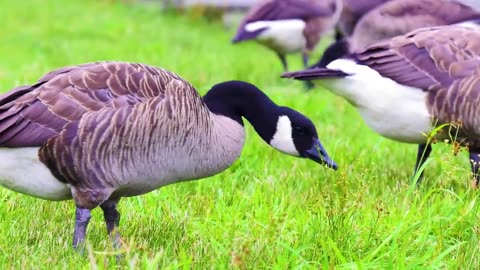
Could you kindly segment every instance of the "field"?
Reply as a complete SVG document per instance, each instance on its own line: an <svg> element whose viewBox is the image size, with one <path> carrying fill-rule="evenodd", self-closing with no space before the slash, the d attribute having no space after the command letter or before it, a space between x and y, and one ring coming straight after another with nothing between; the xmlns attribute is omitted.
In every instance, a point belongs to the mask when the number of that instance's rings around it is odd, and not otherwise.
<svg viewBox="0 0 480 270"><path fill-rule="evenodd" d="M340 168L335 172L310 161L286 156L267 146L247 124L247 142L240 159L227 171L211 178L168 186L143 196L123 199L118 207L123 216L119 226L124 244L121 250L113 250L106 234L101 210L95 209L89 228L87 248L82 256L71 248L75 209L72 201L52 202L35 199L0 188L0 268L71 269L151 269L204 268L227 269L478 269L480 264L480 219L478 193L470 187L470 168L465 150L454 156L452 145L436 144L432 156L425 169L425 180L417 190L411 179L417 146L397 143L383 138L370 131L350 104L320 88L305 92L301 83L278 78L282 68L273 53L253 43L233 46L228 43L235 29L226 29L220 22L210 22L192 14L180 15L172 11L164 13L156 8L107 1L85 0L33 0L25 1L1 0L0 9L0 91L4 92L19 85L32 83L44 73L61 66L101 60L117 60L141 62L166 68L188 80L203 94L217 82L234 79L252 82L262 89L277 103L298 109L313 119L318 128L320 139ZM291 70L301 68L300 57L290 56ZM122 254L120 261L115 259L118 253ZM325 42L315 54L320 54Z"/></svg>

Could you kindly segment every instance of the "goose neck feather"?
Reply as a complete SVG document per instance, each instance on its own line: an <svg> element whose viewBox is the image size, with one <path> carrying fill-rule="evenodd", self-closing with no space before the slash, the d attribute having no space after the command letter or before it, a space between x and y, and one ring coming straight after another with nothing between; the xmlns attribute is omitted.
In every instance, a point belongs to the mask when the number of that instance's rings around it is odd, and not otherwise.
<svg viewBox="0 0 480 270"><path fill-rule="evenodd" d="M242 117L248 120L252 125L258 134L268 143L275 131L276 121L278 120L279 108L272 100L254 85L240 81L228 81L214 86L203 98L208 108L212 113L224 116L234 120L243 125Z"/></svg>

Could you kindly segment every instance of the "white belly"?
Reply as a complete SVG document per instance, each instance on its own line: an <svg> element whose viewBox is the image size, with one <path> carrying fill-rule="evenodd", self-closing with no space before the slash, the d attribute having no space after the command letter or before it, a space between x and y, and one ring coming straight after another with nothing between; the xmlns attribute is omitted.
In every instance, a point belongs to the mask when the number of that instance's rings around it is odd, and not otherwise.
<svg viewBox="0 0 480 270"><path fill-rule="evenodd" d="M400 142L421 144L427 141L427 135L432 128L430 116L426 110L419 110L419 108L425 107L425 101L410 100L411 103L409 105L396 103L384 104L388 107L373 108L375 109L360 107L358 108L359 112L369 127L383 136Z"/></svg>
<svg viewBox="0 0 480 270"><path fill-rule="evenodd" d="M0 185L8 189L21 193L47 200L64 200L72 198L70 189L66 184L59 181L52 175L50 171L38 158L38 147L28 147L24 148L0 148Z"/></svg>
<svg viewBox="0 0 480 270"><path fill-rule="evenodd" d="M256 40L282 53L294 53L303 51L306 47L306 39L303 32L305 26L305 22L301 20L280 20L278 21L260 21L247 24L244 28L248 31L254 31L261 28L267 27L267 29L260 33Z"/></svg>

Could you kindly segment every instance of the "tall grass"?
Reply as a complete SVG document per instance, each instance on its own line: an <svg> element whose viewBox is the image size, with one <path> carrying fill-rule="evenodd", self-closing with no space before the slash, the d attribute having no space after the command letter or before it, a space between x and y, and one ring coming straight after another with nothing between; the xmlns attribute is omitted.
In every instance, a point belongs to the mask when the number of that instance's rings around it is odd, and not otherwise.
<svg viewBox="0 0 480 270"><path fill-rule="evenodd" d="M341 168L335 173L310 161L285 156L268 147L247 124L247 142L241 158L226 172L208 179L168 186L143 196L122 199L119 209L122 214L120 229L125 244L121 250L113 250L106 235L101 210L95 210L88 232L88 247L82 257L71 248L74 219L73 202L48 202L0 189L0 268L65 268L86 269L141 268L150 269L165 268L320 269L474 269L480 267L478 193L469 187L470 180L468 156L465 150L455 157L451 146L437 144L425 171L425 179L418 190L411 181L417 146L397 143L380 137L368 129L351 105L321 89L305 92L301 83L280 79L281 66L274 54L252 43L233 46L228 43L234 29L225 29L221 24L154 8L107 1L83 0L33 0L25 1L3 0L0 4L0 90L5 91L22 84L32 83L47 71L61 66L101 60L117 60L141 62L163 67L175 72L191 82L203 94L215 83L233 79L245 80L256 84L278 103L298 109L313 119L317 126L321 140ZM291 56L292 69L301 68L300 56ZM122 259L115 261L117 252L122 254Z"/></svg>

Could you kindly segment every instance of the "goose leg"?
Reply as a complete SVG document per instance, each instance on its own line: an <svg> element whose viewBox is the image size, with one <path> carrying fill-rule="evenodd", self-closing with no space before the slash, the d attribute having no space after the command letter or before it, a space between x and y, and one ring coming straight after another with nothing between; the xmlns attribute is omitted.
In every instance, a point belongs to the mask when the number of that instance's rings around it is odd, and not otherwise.
<svg viewBox="0 0 480 270"><path fill-rule="evenodd" d="M309 60L309 57L307 53L303 52L302 55L302 59L304 67L307 68Z"/></svg>
<svg viewBox="0 0 480 270"><path fill-rule="evenodd" d="M308 67L309 57L307 53L303 52L302 55L302 57L304 68L306 68ZM314 84L310 81L306 80L308 81L304 81L305 86L306 90L311 90L314 86Z"/></svg>
<svg viewBox="0 0 480 270"><path fill-rule="evenodd" d="M335 30L335 41L339 41L343 39L344 37L343 33L342 32L339 28L340 27L336 27Z"/></svg>
<svg viewBox="0 0 480 270"><path fill-rule="evenodd" d="M416 163L414 171L414 175L418 172L424 163L425 163L429 156L432 150L432 148L430 144L419 144L418 148L417 157ZM423 171L422 171L418 179L417 184L418 185L420 184L423 178Z"/></svg>
<svg viewBox="0 0 480 270"><path fill-rule="evenodd" d="M83 247L85 240L86 233L87 227L91 217L90 209L83 208L77 207L76 210L76 215L74 232L73 243L73 247L78 250L80 247L80 251L83 251Z"/></svg>
<svg viewBox="0 0 480 270"><path fill-rule="evenodd" d="M117 227L118 229L120 218L120 214L117 210L116 208L119 200L118 199L116 200L108 200L106 201L102 204L100 206L103 211L106 225L106 228L109 235L113 241L113 244L114 248L118 248L121 246L120 237L119 233Z"/></svg>
<svg viewBox="0 0 480 270"><path fill-rule="evenodd" d="M478 188L479 183L480 179L479 171L480 167L480 153L476 151L470 150L469 153L471 168L474 178L472 185L474 188Z"/></svg>
<svg viewBox="0 0 480 270"><path fill-rule="evenodd" d="M285 55L281 53L277 53L277 55L279 58L282 64L284 71L285 72L289 71L288 70L288 64L286 58L286 56Z"/></svg>

